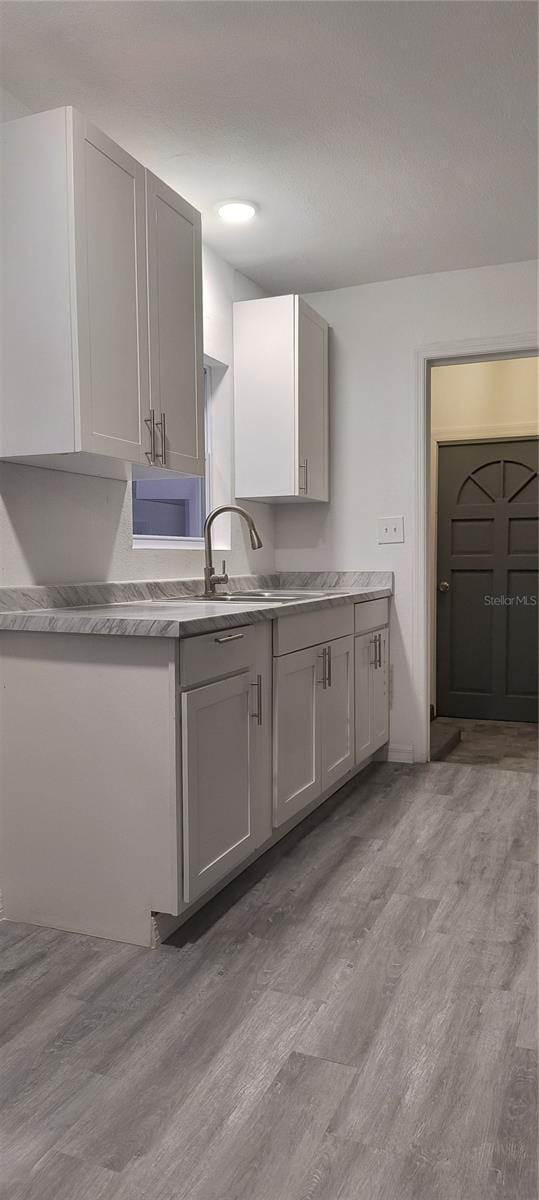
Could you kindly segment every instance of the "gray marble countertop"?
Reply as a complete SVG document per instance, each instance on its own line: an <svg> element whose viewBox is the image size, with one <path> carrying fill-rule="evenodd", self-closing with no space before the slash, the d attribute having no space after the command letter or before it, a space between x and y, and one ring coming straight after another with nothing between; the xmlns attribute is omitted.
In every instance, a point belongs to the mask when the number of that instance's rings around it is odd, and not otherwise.
<svg viewBox="0 0 539 1200"><path fill-rule="evenodd" d="M308 597L286 601L264 600L212 601L194 600L192 581L142 584L69 585L68 603L65 589L27 589L25 593L12 590L13 609L0 604L0 630L127 636L190 637L201 633L308 612L315 608L334 607L391 596L393 590L391 573L288 573L279 577L277 587L301 589L316 588L328 592L322 597ZM267 587L267 582L259 583L259 577L253 577L252 587ZM123 599L122 589L130 589L129 598ZM42 601L49 599L49 608ZM133 590L141 594L133 596Z"/></svg>

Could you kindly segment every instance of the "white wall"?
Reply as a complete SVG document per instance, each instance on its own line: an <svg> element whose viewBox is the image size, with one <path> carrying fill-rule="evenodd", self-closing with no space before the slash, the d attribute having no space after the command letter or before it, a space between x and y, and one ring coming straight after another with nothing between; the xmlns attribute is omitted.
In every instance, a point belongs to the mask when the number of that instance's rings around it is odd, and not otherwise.
<svg viewBox="0 0 539 1200"><path fill-rule="evenodd" d="M133 548L130 486L122 482L0 462L0 585L190 577L200 577L203 570L203 551ZM233 346L232 301L262 296L262 290L223 261L209 249L203 250L204 352L218 363L212 371L212 430L219 452L213 499L214 504L233 501ZM225 552L230 575L273 570L273 510L264 505L250 505L264 542L262 550L252 552L244 525L233 518L228 528L226 516L215 523L216 544L231 533L231 550ZM26 115L28 110L6 91L0 88L0 109L3 121Z"/></svg>
<svg viewBox="0 0 539 1200"><path fill-rule="evenodd" d="M393 694L391 741L393 755L422 757L424 741L425 682L418 677L413 608L417 605L418 557L416 518L416 452L417 352L420 347L529 333L536 329L536 263L522 263L409 278L312 295L306 298L330 323L330 505L279 506L275 520L276 568L393 569L396 575L396 591L392 626ZM377 517L404 514L405 542L401 545L377 545Z"/></svg>

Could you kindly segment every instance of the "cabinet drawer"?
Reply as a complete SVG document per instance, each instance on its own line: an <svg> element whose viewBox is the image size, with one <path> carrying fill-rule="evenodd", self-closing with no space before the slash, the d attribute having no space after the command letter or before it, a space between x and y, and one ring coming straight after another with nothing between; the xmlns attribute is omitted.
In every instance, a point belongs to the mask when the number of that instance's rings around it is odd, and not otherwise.
<svg viewBox="0 0 539 1200"><path fill-rule="evenodd" d="M389 624L389 601L386 597L381 599L373 600L355 604L355 614L354 621L355 633L360 634Z"/></svg>
<svg viewBox="0 0 539 1200"><path fill-rule="evenodd" d="M243 627L227 628L180 641L180 684L182 688L187 688L247 669L254 663L256 652L256 626L250 625Z"/></svg>
<svg viewBox="0 0 539 1200"><path fill-rule="evenodd" d="M273 622L273 655L278 656L313 646L353 633L354 625L353 604L330 608L326 608L318 611L279 618Z"/></svg>

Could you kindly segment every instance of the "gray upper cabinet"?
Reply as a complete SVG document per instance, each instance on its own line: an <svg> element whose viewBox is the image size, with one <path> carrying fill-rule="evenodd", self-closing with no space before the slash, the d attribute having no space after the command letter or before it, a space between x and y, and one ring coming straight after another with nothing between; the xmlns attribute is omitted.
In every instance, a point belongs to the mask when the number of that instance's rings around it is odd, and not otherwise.
<svg viewBox="0 0 539 1200"><path fill-rule="evenodd" d="M13 121L2 127L2 350L0 456L72 471L124 477L127 463L152 462L199 474L204 473L200 229L200 215L74 109L62 108Z"/></svg>
<svg viewBox="0 0 539 1200"><path fill-rule="evenodd" d="M274 502L296 500L326 501L328 497L328 325L300 296L288 295L235 303L234 310L235 458L236 470L236 496Z"/></svg>
<svg viewBox="0 0 539 1200"><path fill-rule="evenodd" d="M202 334L201 256L201 215L173 190L147 170L146 175L150 368L150 404L158 430L155 449L159 463L184 473L203 475L204 471L204 402Z"/></svg>

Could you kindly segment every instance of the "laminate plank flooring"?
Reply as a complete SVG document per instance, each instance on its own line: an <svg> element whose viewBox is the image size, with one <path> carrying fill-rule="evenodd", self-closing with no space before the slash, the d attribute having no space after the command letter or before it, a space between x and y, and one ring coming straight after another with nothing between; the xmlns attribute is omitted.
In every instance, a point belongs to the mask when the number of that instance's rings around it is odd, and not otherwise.
<svg viewBox="0 0 539 1200"><path fill-rule="evenodd" d="M447 761L422 765L378 764L222 893L157 952L10 922L0 922L0 1195L3 1200L537 1200L537 958L536 954L537 782L534 772Z"/></svg>
<svg viewBox="0 0 539 1200"><path fill-rule="evenodd" d="M503 770L528 771L537 769L539 749L538 727L535 723L508 722L447 717L437 717L433 724L436 728L431 736L434 745L446 737L448 750L442 752L444 761L474 764L491 764ZM460 735L456 746L451 743L450 736L456 734Z"/></svg>

